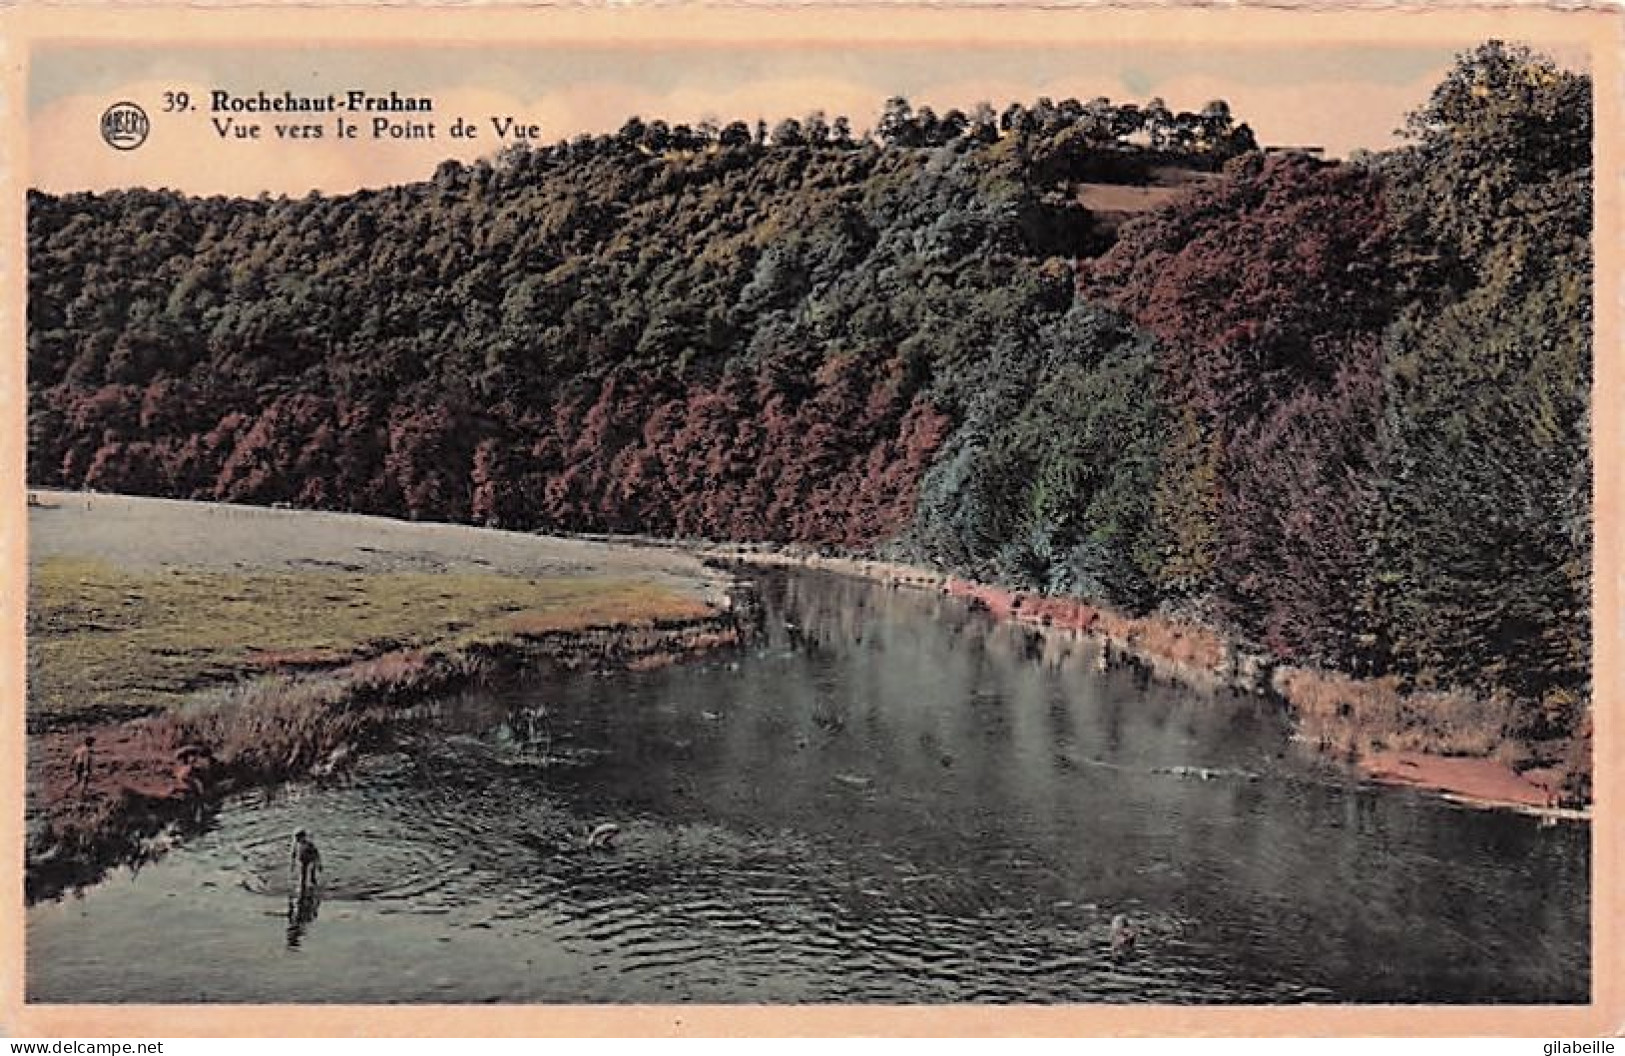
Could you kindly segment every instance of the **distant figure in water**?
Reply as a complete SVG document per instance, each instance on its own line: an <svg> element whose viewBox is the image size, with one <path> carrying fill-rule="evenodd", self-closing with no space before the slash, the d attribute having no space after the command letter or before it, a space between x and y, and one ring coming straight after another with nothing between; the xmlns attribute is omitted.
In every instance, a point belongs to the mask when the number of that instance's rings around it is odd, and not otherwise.
<svg viewBox="0 0 1625 1056"><path fill-rule="evenodd" d="M94 767L94 751L95 737L88 734L72 753L71 762L74 789L82 796L88 792Z"/></svg>
<svg viewBox="0 0 1625 1056"><path fill-rule="evenodd" d="M1139 933L1125 915L1119 914L1113 917L1110 926L1110 941L1111 955L1114 961L1124 959L1134 952Z"/></svg>
<svg viewBox="0 0 1625 1056"><path fill-rule="evenodd" d="M195 744L186 744L176 751L172 775L175 782L171 796L191 804L194 812L194 820L201 821L205 803L205 782L214 763L213 753L206 746Z"/></svg>
<svg viewBox="0 0 1625 1056"><path fill-rule="evenodd" d="M185 755L178 758L172 771L175 784L174 795L184 799L197 799L203 795L203 787L201 778L198 773L198 763L193 756Z"/></svg>
<svg viewBox="0 0 1625 1056"><path fill-rule="evenodd" d="M610 849L620 833L620 828L616 823L606 822L595 827L587 836L586 845L588 849Z"/></svg>
<svg viewBox="0 0 1625 1056"><path fill-rule="evenodd" d="M298 874L298 887L301 897L314 888L319 878L321 867L321 858L317 847L302 828L295 833L292 851L292 864Z"/></svg>

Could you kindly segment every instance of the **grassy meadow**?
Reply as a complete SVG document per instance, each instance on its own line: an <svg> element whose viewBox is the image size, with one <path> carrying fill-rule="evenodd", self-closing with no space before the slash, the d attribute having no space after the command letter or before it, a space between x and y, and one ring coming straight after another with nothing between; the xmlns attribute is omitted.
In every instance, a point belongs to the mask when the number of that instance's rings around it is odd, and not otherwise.
<svg viewBox="0 0 1625 1056"><path fill-rule="evenodd" d="M40 490L33 494L29 512L28 705L30 730L41 731L113 722L234 696L220 691L267 678L338 671L391 657L463 654L494 643L598 627L635 627L704 617L722 603L725 585L696 558L667 550L354 515Z"/></svg>
<svg viewBox="0 0 1625 1056"><path fill-rule="evenodd" d="M460 572L245 572L195 568L127 569L93 557L52 557L37 564L31 577L29 626L32 717L49 725L122 718L171 708L199 690L270 670L338 666L402 650L453 650L481 640L698 617L709 611L703 602L640 579L579 575L555 578Z"/></svg>

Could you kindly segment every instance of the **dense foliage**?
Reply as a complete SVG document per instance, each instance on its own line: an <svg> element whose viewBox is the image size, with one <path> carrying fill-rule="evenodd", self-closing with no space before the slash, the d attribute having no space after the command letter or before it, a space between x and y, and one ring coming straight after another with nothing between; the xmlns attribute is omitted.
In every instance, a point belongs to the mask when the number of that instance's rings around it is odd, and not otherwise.
<svg viewBox="0 0 1625 1056"><path fill-rule="evenodd" d="M846 118L692 127L632 119L617 133L440 169L429 182L331 198L231 200L146 191L30 197L30 478L41 484L359 510L510 526L788 540L881 550L1025 588L1198 614L1286 659L1516 696L1525 734L1563 736L1581 720L1589 688L1590 83L1518 48L1491 43L1466 56L1411 121L1413 146L1346 164L1262 152L1221 102L1194 114L1071 100L940 115L889 100L871 136L855 137ZM1192 185L1127 225L1104 224L1082 204L1089 186Z"/></svg>
<svg viewBox="0 0 1625 1056"><path fill-rule="evenodd" d="M1153 526L1164 598L1184 594L1211 604L1224 622L1283 656L1361 672L1395 673L1416 686L1468 686L1514 699L1516 736L1541 738L1577 728L1589 690L1591 286L1591 83L1519 48L1490 43L1465 56L1409 123L1414 145L1358 164L1327 168L1292 159L1241 159L1220 186L1186 199L1132 227L1111 251L1084 267L1084 295L1125 312L1158 338L1167 440Z"/></svg>
<svg viewBox="0 0 1625 1056"><path fill-rule="evenodd" d="M697 130L632 119L617 134L504 155L493 164L443 165L432 182L334 198L240 201L147 191L30 198L31 479L77 486L253 502L282 502L508 525L821 540L864 546L895 535L910 519L916 485L956 413L992 372L985 351L1001 342L1022 345L1072 298L1069 260L1087 246L1093 228L1073 186L1100 169L1140 175L1158 161L1210 168L1252 142L1222 106L1147 122L1136 109L1070 102L942 118L892 100L878 141L853 141L844 119L781 123L770 140L739 125ZM1119 141L1149 134L1156 148Z"/></svg>
<svg viewBox="0 0 1625 1056"><path fill-rule="evenodd" d="M1590 393L1592 382L1592 111L1590 79L1553 68L1521 48L1488 45L1466 58L1411 119L1415 146L1379 161L1391 195L1404 282L1394 321L1386 335L1385 412L1377 450L1379 486L1371 538L1373 623L1383 633L1386 658L1423 681L1487 680L1536 705L1523 716L1530 736L1572 727L1589 688L1591 547Z"/></svg>

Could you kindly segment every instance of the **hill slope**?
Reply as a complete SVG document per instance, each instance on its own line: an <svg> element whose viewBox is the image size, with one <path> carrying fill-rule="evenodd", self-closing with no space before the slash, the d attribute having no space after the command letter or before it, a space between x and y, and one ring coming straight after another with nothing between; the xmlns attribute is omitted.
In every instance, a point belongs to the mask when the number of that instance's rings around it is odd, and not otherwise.
<svg viewBox="0 0 1625 1056"><path fill-rule="evenodd" d="M234 201L147 191L30 198L30 477L40 483L569 530L621 530L874 548L1009 585L1197 616L1290 662L1391 677L1410 688L1464 687L1504 703L1505 735L1556 745L1583 734L1589 705L1590 82L1521 49L1492 42L1466 55L1412 120L1413 146L1351 165L1259 153L1220 105L1190 116L1069 102L940 118L892 100L871 143L810 120L755 134L741 124L703 133L633 120L617 134L440 170L425 183L326 199Z"/></svg>

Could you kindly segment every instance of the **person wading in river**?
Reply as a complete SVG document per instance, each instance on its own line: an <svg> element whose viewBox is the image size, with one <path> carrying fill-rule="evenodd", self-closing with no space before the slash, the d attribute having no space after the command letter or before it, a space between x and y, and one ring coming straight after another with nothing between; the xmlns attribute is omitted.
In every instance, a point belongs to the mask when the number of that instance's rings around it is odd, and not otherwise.
<svg viewBox="0 0 1625 1056"><path fill-rule="evenodd" d="M1125 915L1119 914L1112 918L1110 926L1110 947L1111 957L1114 962L1124 960L1133 954L1139 937L1139 929L1133 925Z"/></svg>
<svg viewBox="0 0 1625 1056"><path fill-rule="evenodd" d="M321 866L320 852L302 828L295 833L291 857L292 865L298 872L298 888L301 897L314 888L319 877Z"/></svg>

